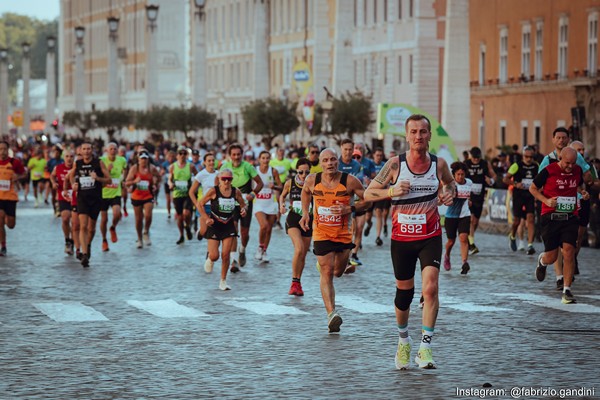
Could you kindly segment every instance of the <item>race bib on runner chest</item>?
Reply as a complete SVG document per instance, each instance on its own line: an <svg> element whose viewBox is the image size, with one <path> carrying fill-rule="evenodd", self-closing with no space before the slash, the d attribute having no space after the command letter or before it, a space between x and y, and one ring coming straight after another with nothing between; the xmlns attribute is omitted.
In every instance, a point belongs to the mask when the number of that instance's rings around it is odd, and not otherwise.
<svg viewBox="0 0 600 400"><path fill-rule="evenodd" d="M81 176L79 179L79 184L81 189L88 189L93 188L95 184L95 180L92 177L88 176Z"/></svg>
<svg viewBox="0 0 600 400"><path fill-rule="evenodd" d="M324 207L320 206L317 210L318 216L318 223L327 226L342 226L342 215L338 214L333 214L330 207Z"/></svg>
<svg viewBox="0 0 600 400"><path fill-rule="evenodd" d="M147 180L142 180L136 184L137 189L142 191L146 191L149 190L149 183L151 183Z"/></svg>
<svg viewBox="0 0 600 400"><path fill-rule="evenodd" d="M419 214L411 215L398 213L398 220L399 230L402 235L407 236L415 235L419 236L427 234L426 224L427 222L426 214Z"/></svg>
<svg viewBox="0 0 600 400"><path fill-rule="evenodd" d="M523 189L529 189L533 181L533 179L527 178L526 179L522 179L521 184L522 182Z"/></svg>
<svg viewBox="0 0 600 400"><path fill-rule="evenodd" d="M11 186L11 181L9 180L0 180L0 191L9 191Z"/></svg>
<svg viewBox="0 0 600 400"><path fill-rule="evenodd" d="M229 213L233 212L235 208L236 204L236 202L234 198L219 198L218 201L218 207L220 212Z"/></svg>
<svg viewBox="0 0 600 400"><path fill-rule="evenodd" d="M482 193L483 185L480 183L473 183L471 187L471 193L478 195Z"/></svg>
<svg viewBox="0 0 600 400"><path fill-rule="evenodd" d="M257 199L260 199L267 200L272 198L272 190L270 189L262 189L256 196Z"/></svg>
<svg viewBox="0 0 600 400"><path fill-rule="evenodd" d="M576 203L576 197L559 197L561 196L557 197L557 202L555 210L558 212L561 212L570 213L575 211Z"/></svg>

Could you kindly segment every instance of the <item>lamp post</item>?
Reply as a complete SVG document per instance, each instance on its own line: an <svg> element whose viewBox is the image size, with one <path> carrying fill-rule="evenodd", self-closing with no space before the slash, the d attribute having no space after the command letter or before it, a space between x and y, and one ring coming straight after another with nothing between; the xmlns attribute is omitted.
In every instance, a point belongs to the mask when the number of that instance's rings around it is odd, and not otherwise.
<svg viewBox="0 0 600 400"><path fill-rule="evenodd" d="M45 122L47 132L48 132L54 118L56 95L55 68L55 56L56 38L53 36L48 36L47 39L46 73L47 88L46 99Z"/></svg>
<svg viewBox="0 0 600 400"><path fill-rule="evenodd" d="M74 91L75 110L83 114L85 107L84 103L85 99L85 82L84 59L84 44L83 40L85 35L85 27L81 26L78 26L74 28L76 40L76 49L75 72L75 93Z"/></svg>
<svg viewBox="0 0 600 400"><path fill-rule="evenodd" d="M204 106L207 100L206 95L206 76L205 72L206 60L205 29L204 16L205 18L205 0L194 0L196 8L195 16L198 17L194 19L195 23L195 43L194 52L193 101L194 105Z"/></svg>
<svg viewBox="0 0 600 400"><path fill-rule="evenodd" d="M159 6L157 5L146 5L146 13L149 31L150 31L148 43L149 43L149 48L146 54L147 55L146 72L146 86L147 108L148 110L154 105L159 103L158 94L158 81L157 64L156 60L157 56L157 47L155 31L157 27L156 20L157 22Z"/></svg>
<svg viewBox="0 0 600 400"><path fill-rule="evenodd" d="M217 120L217 140L223 140L224 136L224 124L223 115L225 103L226 102L225 98L224 93L220 92L219 95L218 104L219 102L219 117Z"/></svg>
<svg viewBox="0 0 600 400"><path fill-rule="evenodd" d="M31 114L30 109L30 53L31 45L27 42L22 42L22 67L23 89L23 122L22 133L25 135L29 135L30 131Z"/></svg>
<svg viewBox="0 0 600 400"><path fill-rule="evenodd" d="M0 134L3 135L8 133L8 64L8 49L4 48L0 48Z"/></svg>
<svg viewBox="0 0 600 400"><path fill-rule="evenodd" d="M118 56L117 52L118 42L118 38L119 18L112 16L107 18L107 20L109 31L108 65L108 108L120 108L120 97L118 83L118 71L117 60Z"/></svg>

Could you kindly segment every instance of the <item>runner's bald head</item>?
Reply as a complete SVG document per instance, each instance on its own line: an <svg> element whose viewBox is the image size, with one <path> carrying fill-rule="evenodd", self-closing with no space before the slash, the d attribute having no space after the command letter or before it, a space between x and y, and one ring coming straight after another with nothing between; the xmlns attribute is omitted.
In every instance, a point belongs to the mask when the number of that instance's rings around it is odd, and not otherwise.
<svg viewBox="0 0 600 400"><path fill-rule="evenodd" d="M319 156L319 159L321 159L325 156L329 156L333 155L334 156L337 158L338 156L336 151L332 148L324 148L326 149L322 150Z"/></svg>
<svg viewBox="0 0 600 400"><path fill-rule="evenodd" d="M560 155L561 159L565 159L566 161L573 162L577 159L577 152L574 148L570 147L566 147L561 151Z"/></svg>

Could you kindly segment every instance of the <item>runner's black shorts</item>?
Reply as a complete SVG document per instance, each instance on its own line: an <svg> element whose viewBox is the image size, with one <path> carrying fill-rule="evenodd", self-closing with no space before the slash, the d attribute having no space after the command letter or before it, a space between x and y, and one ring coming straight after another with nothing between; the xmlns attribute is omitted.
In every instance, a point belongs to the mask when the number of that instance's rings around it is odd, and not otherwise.
<svg viewBox="0 0 600 400"><path fill-rule="evenodd" d="M192 200L188 197L190 196L187 196L183 197L173 198L173 203L177 214L182 215L185 209L191 212L193 208Z"/></svg>
<svg viewBox="0 0 600 400"><path fill-rule="evenodd" d="M376 209L383 209L381 210L389 209L391 206L391 201L389 198L388 200L384 200L375 202L373 204L373 208Z"/></svg>
<svg viewBox="0 0 600 400"><path fill-rule="evenodd" d="M154 200L154 198L149 198L151 199L139 200L131 199L131 203L133 207L139 207L143 206L148 203L152 203Z"/></svg>
<svg viewBox="0 0 600 400"><path fill-rule="evenodd" d="M82 215L86 215L93 220L97 220L99 214L100 214L102 203L102 198L88 198L80 195L77 199L77 210L78 214Z"/></svg>
<svg viewBox="0 0 600 400"><path fill-rule="evenodd" d="M541 234L544 245L544 251L551 251L561 247L563 243L568 243L575 247L577 243L579 223L579 217L569 213L568 220L562 221L551 220L551 214L546 214L541 216Z"/></svg>
<svg viewBox="0 0 600 400"><path fill-rule="evenodd" d="M471 213L475 218L479 219L481 216L483 208L484 200L485 202L484 197L473 197L473 195L471 195L471 204L469 207Z"/></svg>
<svg viewBox="0 0 600 400"><path fill-rule="evenodd" d="M0 210L4 211L5 215L9 217L15 217L16 215L16 209L17 201L9 200L0 200Z"/></svg>
<svg viewBox="0 0 600 400"><path fill-rule="evenodd" d="M171 192L171 190L168 183L164 183L165 194L170 194Z"/></svg>
<svg viewBox="0 0 600 400"><path fill-rule="evenodd" d="M298 214L290 210L286 219L285 226L286 234L290 228L295 228L299 229L302 237L312 237L313 229L312 231L313 221L313 215L311 215L309 223L309 230L305 231L301 228L299 223L302 217Z"/></svg>
<svg viewBox="0 0 600 400"><path fill-rule="evenodd" d="M513 205L513 214L515 218L526 218L527 214L534 214L535 210L535 200L533 196L528 192L516 188L513 192L513 197L512 201Z"/></svg>
<svg viewBox="0 0 600 400"><path fill-rule="evenodd" d="M242 227L247 228L249 228L251 223L253 212L253 202L251 201L246 201L246 204L247 208L245 217L241 217L240 207L236 205L236 212L237 218L240 222ZM245 193L241 195L245 198Z"/></svg>
<svg viewBox="0 0 600 400"><path fill-rule="evenodd" d="M343 252L347 250L355 248L355 244L351 243L344 243L327 240L321 241L313 241L313 253L318 256L324 256L332 252L339 253Z"/></svg>
<svg viewBox="0 0 600 400"><path fill-rule="evenodd" d="M63 200L59 200L58 203L59 208L59 212L66 211L72 211L73 206L72 206L70 201Z"/></svg>
<svg viewBox="0 0 600 400"><path fill-rule="evenodd" d="M113 207L114 206L121 206L121 198L122 197L118 196L113 198L107 199L102 199L101 211L108 211L108 209Z"/></svg>
<svg viewBox="0 0 600 400"><path fill-rule="evenodd" d="M578 212L579 216L579 226L583 227L587 227L590 221L591 209L591 201L589 200L585 200L581 199L580 202L580 208Z"/></svg>
<svg viewBox="0 0 600 400"><path fill-rule="evenodd" d="M415 274L417 260L419 260L421 265L421 271L427 266L432 266L438 269L440 268L440 261L442 253L442 239L441 234L431 238L415 241L400 242L402 241L391 240L391 255L395 278L398 280L409 280L413 278Z"/></svg>
<svg viewBox="0 0 600 400"><path fill-rule="evenodd" d="M444 226L446 231L446 235L448 239L454 239L457 237L457 233L462 234L466 233L467 235L470 231L470 215L465 217L457 218L450 218L446 217L445 219Z"/></svg>
<svg viewBox="0 0 600 400"><path fill-rule="evenodd" d="M37 188L38 184L44 184L49 180L42 178L37 180L33 180L31 181L32 183L34 188Z"/></svg>
<svg viewBox="0 0 600 400"><path fill-rule="evenodd" d="M208 226L205 233L203 237L210 240L214 240L221 241L229 237L238 237L234 221L233 219L224 224L215 220L212 226Z"/></svg>

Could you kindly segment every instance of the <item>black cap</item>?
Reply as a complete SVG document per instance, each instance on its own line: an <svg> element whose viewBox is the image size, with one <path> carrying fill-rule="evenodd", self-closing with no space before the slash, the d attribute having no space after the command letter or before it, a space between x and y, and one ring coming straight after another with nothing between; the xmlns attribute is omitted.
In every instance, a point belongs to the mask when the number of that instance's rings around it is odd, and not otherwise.
<svg viewBox="0 0 600 400"><path fill-rule="evenodd" d="M472 147L470 151L471 156L475 158L481 158L482 153L480 148L478 147Z"/></svg>
<svg viewBox="0 0 600 400"><path fill-rule="evenodd" d="M192 155L200 155L200 154L199 150L194 149L193 151L192 149Z"/></svg>

